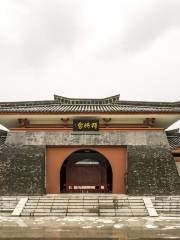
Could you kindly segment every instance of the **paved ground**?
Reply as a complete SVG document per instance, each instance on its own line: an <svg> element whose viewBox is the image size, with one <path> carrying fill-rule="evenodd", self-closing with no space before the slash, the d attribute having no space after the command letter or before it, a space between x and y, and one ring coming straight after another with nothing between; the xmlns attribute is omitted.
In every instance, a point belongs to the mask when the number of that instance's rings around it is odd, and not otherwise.
<svg viewBox="0 0 180 240"><path fill-rule="evenodd" d="M180 239L180 218L171 217L159 217L151 218L153 217L135 218L137 217L129 218L125 217L117 218L83 217L67 217L63 218L55 217L39 217L35 218L15 217L6 217L0 216L0 240L5 239L21 239L25 240L36 239L42 239L55 240L59 239L63 240L74 239L74 240L81 239L79 240L88 239L95 240L99 239L103 240L107 239L119 239L123 240L136 239L142 239L146 240L151 239Z"/></svg>

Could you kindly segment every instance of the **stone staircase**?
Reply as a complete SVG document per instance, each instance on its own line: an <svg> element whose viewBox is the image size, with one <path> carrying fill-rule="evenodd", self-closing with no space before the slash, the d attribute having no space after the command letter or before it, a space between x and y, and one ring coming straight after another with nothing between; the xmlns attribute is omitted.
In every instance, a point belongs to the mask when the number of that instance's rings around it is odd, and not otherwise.
<svg viewBox="0 0 180 240"><path fill-rule="evenodd" d="M163 216L176 217L180 217L180 196L158 196L153 199L152 200L154 206L158 214L158 215Z"/></svg>
<svg viewBox="0 0 180 240"><path fill-rule="evenodd" d="M63 194L59 195L32 196L28 197L28 201L26 203L20 215L21 216L82 216L94 217L99 216L106 217L125 216L129 216L127 217L136 216L149 216L148 212L146 208L142 197L132 197L120 195L92 194Z"/></svg>
<svg viewBox="0 0 180 240"><path fill-rule="evenodd" d="M86 216L119 217L123 217L125 216L130 217L135 216L139 217L150 216L159 216L180 217L180 196L166 196L144 197L134 197L125 195L111 194L61 194L59 195L29 196L0 196L0 216L59 216Z"/></svg>
<svg viewBox="0 0 180 240"><path fill-rule="evenodd" d="M0 196L0 212L1 216L3 214L8 214L12 213L17 204L21 197L4 196L3 196Z"/></svg>

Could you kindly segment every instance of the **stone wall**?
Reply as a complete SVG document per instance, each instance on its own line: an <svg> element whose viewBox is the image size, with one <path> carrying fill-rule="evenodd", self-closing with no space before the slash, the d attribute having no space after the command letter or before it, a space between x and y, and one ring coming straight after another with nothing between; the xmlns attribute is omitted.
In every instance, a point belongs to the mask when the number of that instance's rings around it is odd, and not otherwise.
<svg viewBox="0 0 180 240"><path fill-rule="evenodd" d="M87 133L55 132L10 132L7 137L5 146L0 151L0 194L43 194L45 190L45 158L46 146L127 146L128 156L128 193L134 195L150 195L155 194L159 195L164 194L180 194L180 181L174 159L173 159L165 133L161 131L155 131L145 130L143 131L123 131L119 132L113 131L109 132Z"/></svg>
<svg viewBox="0 0 180 240"><path fill-rule="evenodd" d="M91 133L57 132L13 132L8 134L6 142L7 144L26 145L42 145L65 146L82 145L105 146L103 145L114 146L123 146L132 145L137 146L135 145L156 146L163 146L167 147L169 144L166 136L163 131L152 131L146 130L148 131L124 131L116 132L118 131L105 132Z"/></svg>
<svg viewBox="0 0 180 240"><path fill-rule="evenodd" d="M5 145L0 151L0 194L3 195L27 194L44 194L45 170L45 146L28 146L23 145L19 146L15 145Z"/></svg>
<svg viewBox="0 0 180 240"><path fill-rule="evenodd" d="M169 148L162 147L158 146L128 146L128 193L132 195L171 195L169 194L175 195L180 194L180 180L175 162Z"/></svg>

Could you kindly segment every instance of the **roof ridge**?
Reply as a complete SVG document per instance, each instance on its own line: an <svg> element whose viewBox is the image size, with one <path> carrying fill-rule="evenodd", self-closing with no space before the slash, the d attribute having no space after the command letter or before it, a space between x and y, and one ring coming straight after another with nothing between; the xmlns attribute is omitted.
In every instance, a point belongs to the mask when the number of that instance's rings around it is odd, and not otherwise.
<svg viewBox="0 0 180 240"><path fill-rule="evenodd" d="M36 105L37 104L44 103L48 104L46 103L54 103L54 100L40 100L38 101L19 101L5 102L0 102L0 106L4 106L2 105L7 106L18 105L35 104Z"/></svg>
<svg viewBox="0 0 180 240"><path fill-rule="evenodd" d="M161 106L165 105L166 106L172 106L177 105L179 108L180 104L180 101L174 102L166 102L150 101L135 101L123 100L119 100L117 103L121 104L124 103L127 105L127 104L132 105L139 105L144 106L142 105L149 106L157 106L157 105Z"/></svg>
<svg viewBox="0 0 180 240"><path fill-rule="evenodd" d="M59 102L62 103L70 103L70 104L74 103L85 104L89 104L94 103L95 105L95 102L102 104L105 103L113 103L119 101L120 95L119 93L118 95L116 95L104 98L69 98L61 96L55 95L54 96L54 100Z"/></svg>

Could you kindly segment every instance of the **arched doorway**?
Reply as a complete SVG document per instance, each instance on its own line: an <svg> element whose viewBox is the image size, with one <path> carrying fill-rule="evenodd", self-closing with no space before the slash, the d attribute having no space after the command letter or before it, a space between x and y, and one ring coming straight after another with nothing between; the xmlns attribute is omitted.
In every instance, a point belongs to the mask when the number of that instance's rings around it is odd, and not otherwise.
<svg viewBox="0 0 180 240"><path fill-rule="evenodd" d="M60 173L60 192L71 192L69 193L78 192L82 193L85 192L112 192L112 171L111 166L107 159L100 153L93 150L86 149L82 150L76 151L69 156L64 162L61 168Z"/></svg>
<svg viewBox="0 0 180 240"><path fill-rule="evenodd" d="M46 170L45 174L46 178L45 185L46 193L51 194L56 194L60 193L60 186L62 186L60 175L61 170L65 165L65 163L71 154L80 151L84 151L84 149L89 149L99 153L107 159L112 169L112 175L107 175L107 182L110 182L108 178L112 177L112 193L126 193L126 185L124 181L127 170L127 148L118 146L114 147L115 146L97 146L89 147L67 146L57 146L55 147L47 147L46 154Z"/></svg>

